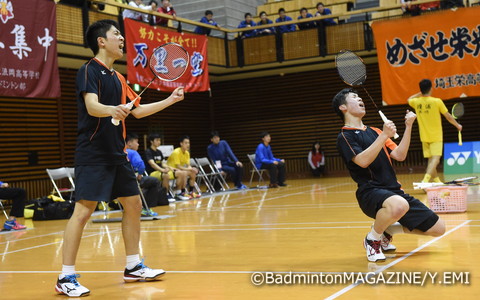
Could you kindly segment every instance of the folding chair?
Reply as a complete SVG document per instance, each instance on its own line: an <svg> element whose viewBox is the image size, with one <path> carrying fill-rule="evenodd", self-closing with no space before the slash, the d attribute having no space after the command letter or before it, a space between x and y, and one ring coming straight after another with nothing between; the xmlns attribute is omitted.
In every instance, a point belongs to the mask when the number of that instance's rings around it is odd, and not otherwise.
<svg viewBox="0 0 480 300"><path fill-rule="evenodd" d="M205 158L197 158L196 161L199 167L201 172L207 177L210 182L212 187L212 191L214 191L214 187L215 183L219 183L222 191L225 191L228 186L221 172L215 166L211 164L208 158L204 157Z"/></svg>
<svg viewBox="0 0 480 300"><path fill-rule="evenodd" d="M46 169L46 171L49 176L54 188L54 190L62 200L65 200L62 195L62 193L70 193L70 199L68 200L72 200L73 196L73 192L75 191L75 186L74 181L71 175L71 168L61 167L63 168L51 169ZM64 183L65 178L66 180L67 178L70 184L70 187L60 187L56 184L59 183Z"/></svg>
<svg viewBox="0 0 480 300"><path fill-rule="evenodd" d="M252 167L251 171L250 169L251 174L249 186L251 186L253 180L254 174L257 174L259 178L258 185L259 186L261 182L265 181L264 180L263 177L263 173L267 170L265 169L258 169L255 164L255 162L256 154L247 154L247 156L249 159L251 163Z"/></svg>
<svg viewBox="0 0 480 300"><path fill-rule="evenodd" d="M0 199L0 206L6 218L7 221L9 218L3 205L2 201L6 201L4 199Z"/></svg>
<svg viewBox="0 0 480 300"><path fill-rule="evenodd" d="M199 171L199 173L197 175L197 181L199 181L200 185L202 182L202 180L207 188L207 192L213 193L214 191L215 193L214 187L211 181L210 180L209 175L207 175L203 169L198 163L195 159L191 158L190 160L190 164L192 167L196 167ZM197 185L197 190L200 190L196 182L195 185Z"/></svg>

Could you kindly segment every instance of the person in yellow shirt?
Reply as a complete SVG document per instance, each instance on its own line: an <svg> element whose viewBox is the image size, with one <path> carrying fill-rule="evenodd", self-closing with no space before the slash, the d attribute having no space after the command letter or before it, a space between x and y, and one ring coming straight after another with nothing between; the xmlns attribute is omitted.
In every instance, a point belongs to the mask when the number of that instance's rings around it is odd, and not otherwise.
<svg viewBox="0 0 480 300"><path fill-rule="evenodd" d="M190 155L189 151L190 147L190 140L189 136L182 136L180 140L180 147L176 148L169 157L167 161L167 165L171 168L186 172L189 179L189 185L193 189L196 180L196 176L199 172L197 168L192 167L190 164ZM193 198L197 198L201 196L193 192L193 190L189 193L183 190L187 187L185 183L182 187L182 196L189 196Z"/></svg>
<svg viewBox="0 0 480 300"><path fill-rule="evenodd" d="M442 182L439 178L436 170L443 152L443 134L441 116L442 115L454 126L461 132L463 126L459 124L448 111L442 100L431 96L432 92L432 82L428 79L424 79L419 82L420 92L409 97L408 102L411 107L415 109L419 126L420 135L420 139L422 143L423 154L425 158L428 158L428 164L425 175L422 182L429 182L432 177L434 182Z"/></svg>

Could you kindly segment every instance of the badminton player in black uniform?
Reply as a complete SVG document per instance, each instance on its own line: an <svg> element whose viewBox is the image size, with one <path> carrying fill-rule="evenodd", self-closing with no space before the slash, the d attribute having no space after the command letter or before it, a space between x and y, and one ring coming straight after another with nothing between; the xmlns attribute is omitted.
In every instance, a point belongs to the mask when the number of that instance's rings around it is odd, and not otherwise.
<svg viewBox="0 0 480 300"><path fill-rule="evenodd" d="M409 233L439 236L445 232L445 224L437 215L416 198L404 193L394 171L391 160L403 161L406 157L410 143L412 126L416 117L414 113L407 110L405 117L406 130L398 147L391 139L397 131L393 122L389 121L384 124L382 130L364 125L362 119L366 113L364 103L353 89L343 89L333 99L333 108L345 124L337 138L337 147L353 179L358 185L356 196L360 207L365 214L375 220L371 230L365 238L364 243L368 260L373 262L385 260L385 256L382 251L393 250L397 249L391 243L393 233Z"/></svg>
<svg viewBox="0 0 480 300"><path fill-rule="evenodd" d="M124 274L124 281L129 282L141 280L156 280L166 272L160 269L151 269L145 266L139 254L140 217L142 207L134 171L127 159L125 139L126 134L125 119L131 111L124 106L128 100L134 100L137 96L127 84L124 77L113 69L114 61L123 57L124 40L115 21L103 20L90 25L86 33L87 42L95 56L79 69L77 76L78 131L75 157L76 203L74 212L66 227L63 245L63 267L55 288L58 293L76 297L88 295L90 291L78 282L75 267L75 263L84 227L97 205L98 201L108 201L117 198L123 206L122 230L127 258ZM183 88L177 88L167 99L149 104L140 105L140 98L135 103L135 108L131 112L136 118L144 117L160 111L184 98ZM111 121L112 117L123 122L120 126L114 126Z"/></svg>

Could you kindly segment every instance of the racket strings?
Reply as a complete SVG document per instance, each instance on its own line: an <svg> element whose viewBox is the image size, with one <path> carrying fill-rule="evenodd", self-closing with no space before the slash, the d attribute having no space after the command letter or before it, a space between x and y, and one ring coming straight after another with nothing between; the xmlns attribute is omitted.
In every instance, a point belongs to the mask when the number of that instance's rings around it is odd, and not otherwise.
<svg viewBox="0 0 480 300"><path fill-rule="evenodd" d="M463 103L456 103L452 108L452 114L455 119L462 117L464 114L464 107Z"/></svg>
<svg viewBox="0 0 480 300"><path fill-rule="evenodd" d="M338 72L340 76L344 82L350 85L362 85L366 78L366 66L358 56L352 52L348 51L337 55L336 60L336 65Z"/></svg>
<svg viewBox="0 0 480 300"><path fill-rule="evenodd" d="M184 48L179 45L172 43L161 46L155 49L151 56L150 61L150 68L153 73L159 78L166 81L172 81L177 79L182 76L185 72L188 66L189 60L189 56L187 52Z"/></svg>

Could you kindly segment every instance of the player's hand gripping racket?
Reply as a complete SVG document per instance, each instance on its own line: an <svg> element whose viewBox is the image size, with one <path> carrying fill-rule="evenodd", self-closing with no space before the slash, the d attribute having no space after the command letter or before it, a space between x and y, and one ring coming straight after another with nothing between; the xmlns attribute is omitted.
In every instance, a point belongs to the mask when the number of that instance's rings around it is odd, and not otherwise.
<svg viewBox="0 0 480 300"><path fill-rule="evenodd" d="M451 113L454 119L456 119L461 118L464 114L464 107L463 103L459 102L461 103L455 103L452 108L452 112ZM462 139L462 135L460 129L458 132L458 145L460 146L463 144Z"/></svg>
<svg viewBox="0 0 480 300"><path fill-rule="evenodd" d="M174 43L166 43L154 49L154 50L149 60L149 65L150 69L155 76L135 99L125 105L126 108L131 109L136 100L140 97L156 78L165 81L175 81L183 75L187 69L189 62L189 54L181 45ZM115 126L119 125L120 121L116 119L112 118L112 122Z"/></svg>
<svg viewBox="0 0 480 300"><path fill-rule="evenodd" d="M362 87L379 113L384 123L388 121L388 120L381 110L379 110L376 104L373 99L363 85L367 78L366 71L366 67L362 59L357 55L353 52L349 50L342 50L335 56L335 62L338 74L343 81L348 85L353 87L356 86L362 86ZM395 139L400 136L396 133L395 133Z"/></svg>

